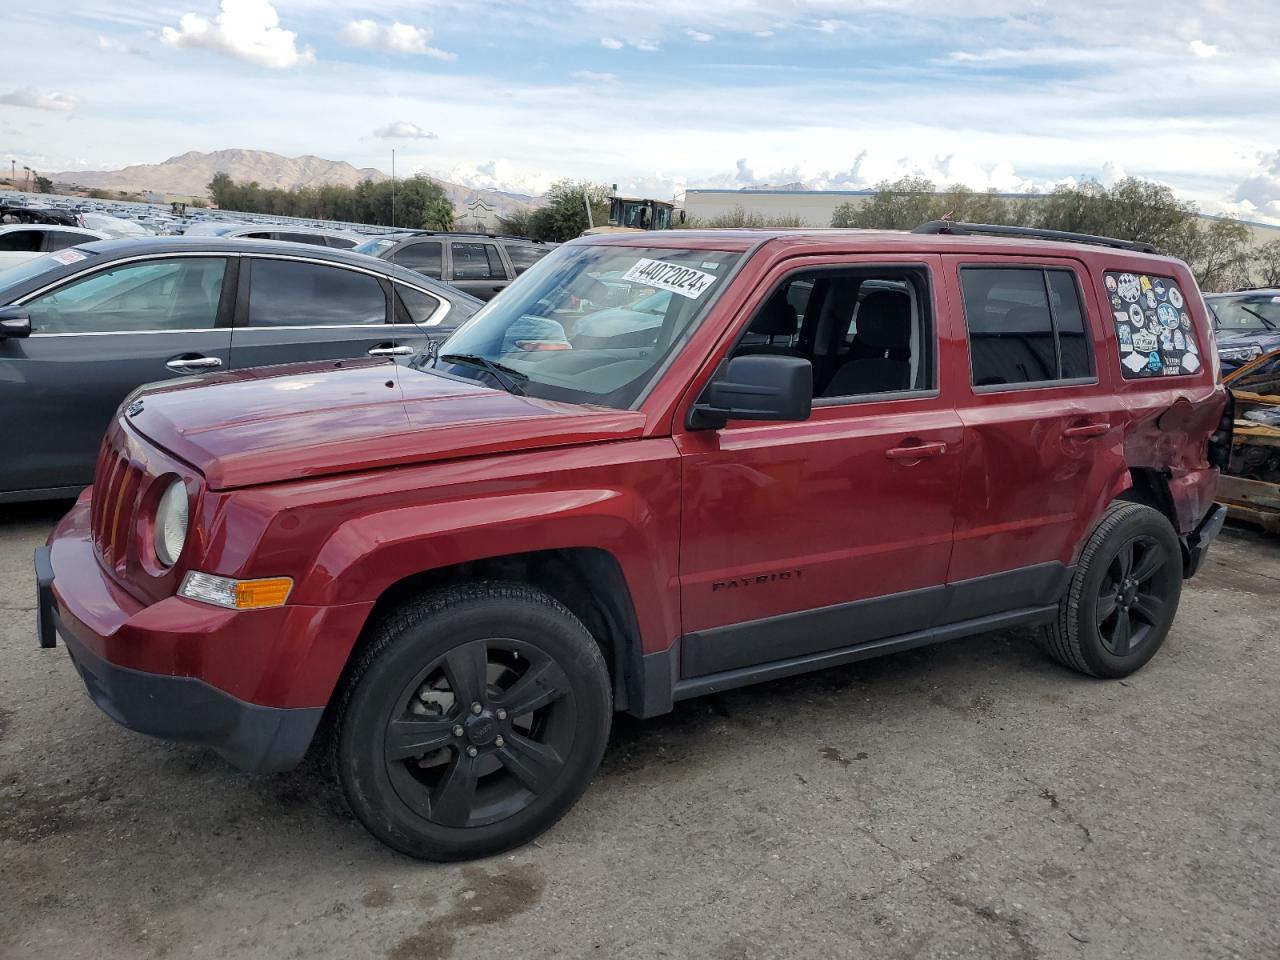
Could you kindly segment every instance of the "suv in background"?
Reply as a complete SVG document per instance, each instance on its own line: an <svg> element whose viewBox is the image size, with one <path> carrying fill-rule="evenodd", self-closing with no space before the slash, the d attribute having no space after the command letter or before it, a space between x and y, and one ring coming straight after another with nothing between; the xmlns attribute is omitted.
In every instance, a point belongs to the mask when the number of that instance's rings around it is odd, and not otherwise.
<svg viewBox="0 0 1280 960"><path fill-rule="evenodd" d="M63 637L92 697L111 718L142 732L209 745L246 770L281 770L299 762L321 729L352 811L379 839L415 857L457 859L491 855L537 836L575 803L602 759L615 709L646 718L670 711L676 701L994 629L1030 626L1051 658L1090 677L1123 678L1154 657L1172 626L1184 579L1196 573L1226 514L1213 497L1231 442L1226 393L1213 370L1210 321L1188 266L1138 244L1043 231L933 222L916 231L688 231L584 237L565 245L415 365L366 361L264 370L145 388L131 395L107 431L94 482L36 555L40 643Z"/></svg>
<svg viewBox="0 0 1280 960"><path fill-rule="evenodd" d="M1229 372L1275 349L1280 349L1280 288L1258 288L1227 293L1206 295L1205 300L1211 311L1222 371Z"/></svg>
<svg viewBox="0 0 1280 960"><path fill-rule="evenodd" d="M456 287L482 300L489 300L555 247L544 242L491 234L415 232L372 238L356 246L354 251L390 261Z"/></svg>

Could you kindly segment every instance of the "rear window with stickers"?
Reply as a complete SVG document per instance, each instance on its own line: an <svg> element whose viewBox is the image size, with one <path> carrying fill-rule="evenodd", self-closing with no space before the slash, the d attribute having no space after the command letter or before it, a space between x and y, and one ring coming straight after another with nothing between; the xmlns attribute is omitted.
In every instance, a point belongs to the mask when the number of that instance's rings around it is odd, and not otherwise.
<svg viewBox="0 0 1280 960"><path fill-rule="evenodd" d="M1120 365L1125 380L1191 374L1199 370L1202 363L1200 348L1196 340L1183 293L1172 279L1146 274L1108 272L1103 275L1107 297L1112 311L1120 355Z"/></svg>

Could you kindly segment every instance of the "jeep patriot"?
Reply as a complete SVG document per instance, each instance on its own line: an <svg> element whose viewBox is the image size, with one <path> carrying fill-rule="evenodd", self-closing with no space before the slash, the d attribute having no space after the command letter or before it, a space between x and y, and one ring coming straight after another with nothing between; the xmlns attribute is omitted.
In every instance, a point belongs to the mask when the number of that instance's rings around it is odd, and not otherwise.
<svg viewBox="0 0 1280 960"><path fill-rule="evenodd" d="M1035 625L1049 657L1090 677L1121 678L1146 664L1168 636L1184 579L1195 573L1226 514L1213 500L1231 423L1204 301L1186 265L1138 243L1014 229L933 222L913 231L678 231L583 238L549 253L446 340L402 366L380 358L288 365L148 386L126 399L104 439L94 481L36 555L40 643L62 637L91 697L112 719L145 734L208 745L245 771L280 771L323 748L355 815L377 838L414 857L449 860L489 855L527 841L559 819L583 792L605 751L613 710L651 718L675 701L988 630Z"/></svg>

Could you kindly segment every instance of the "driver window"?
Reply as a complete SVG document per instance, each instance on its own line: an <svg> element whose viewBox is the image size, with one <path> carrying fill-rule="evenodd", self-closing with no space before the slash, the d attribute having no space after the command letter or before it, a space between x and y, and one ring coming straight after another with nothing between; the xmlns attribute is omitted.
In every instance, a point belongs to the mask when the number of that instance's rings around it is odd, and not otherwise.
<svg viewBox="0 0 1280 960"><path fill-rule="evenodd" d="M804 357L813 365L815 399L830 399L930 389L933 375L932 363L933 335L925 279L917 269L887 268L849 272L821 271L793 275L771 293L753 317L734 355L767 354Z"/></svg>
<svg viewBox="0 0 1280 960"><path fill-rule="evenodd" d="M27 305L34 334L121 332L209 329L215 327L226 264L225 259L200 257L139 262L97 272L28 301Z"/></svg>

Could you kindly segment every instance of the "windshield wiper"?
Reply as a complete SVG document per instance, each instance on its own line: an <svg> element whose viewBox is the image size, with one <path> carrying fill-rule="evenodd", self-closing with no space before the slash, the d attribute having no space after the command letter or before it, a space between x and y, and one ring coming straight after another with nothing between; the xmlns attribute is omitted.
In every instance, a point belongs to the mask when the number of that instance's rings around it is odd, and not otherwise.
<svg viewBox="0 0 1280 960"><path fill-rule="evenodd" d="M445 354L438 357L439 360L450 363L463 364L478 367L485 370L498 381L507 392L523 396L524 392L517 381L528 381L528 376L514 369L492 361L485 357L474 354Z"/></svg>
<svg viewBox="0 0 1280 960"><path fill-rule="evenodd" d="M1244 310L1255 317L1263 323L1267 329L1272 330L1278 329L1274 323L1256 311L1242 304L1239 304L1240 309Z"/></svg>

